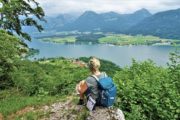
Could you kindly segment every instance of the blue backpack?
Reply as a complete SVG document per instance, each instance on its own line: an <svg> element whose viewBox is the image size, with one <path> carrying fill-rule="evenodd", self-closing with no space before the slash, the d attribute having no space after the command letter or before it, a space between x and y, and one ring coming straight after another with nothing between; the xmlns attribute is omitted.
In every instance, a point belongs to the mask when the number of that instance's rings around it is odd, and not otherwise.
<svg viewBox="0 0 180 120"><path fill-rule="evenodd" d="M105 77L99 79L99 78L94 75L91 76L94 77L96 80L98 84L99 90L100 90L99 95L100 99L99 97L99 103L101 106L108 107L112 106L115 101L117 89L114 83L113 82L112 78L111 78L106 75L105 76Z"/></svg>

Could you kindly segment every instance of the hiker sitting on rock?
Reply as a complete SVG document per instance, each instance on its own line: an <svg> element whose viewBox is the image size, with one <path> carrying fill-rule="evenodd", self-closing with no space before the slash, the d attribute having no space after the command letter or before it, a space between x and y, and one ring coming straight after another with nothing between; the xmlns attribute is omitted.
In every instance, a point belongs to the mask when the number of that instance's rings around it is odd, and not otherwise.
<svg viewBox="0 0 180 120"><path fill-rule="evenodd" d="M114 102L116 94L116 88L111 78L107 76L105 72L100 72L99 67L100 69L100 62L97 58L93 57L89 60L88 66L91 72L91 75L84 80L80 81L80 82L76 87L76 89L80 96L79 103L77 104L81 105L84 104L84 98L86 95L87 101L86 105L91 111L95 106L96 105L100 105L106 107L107 107L111 106Z"/></svg>

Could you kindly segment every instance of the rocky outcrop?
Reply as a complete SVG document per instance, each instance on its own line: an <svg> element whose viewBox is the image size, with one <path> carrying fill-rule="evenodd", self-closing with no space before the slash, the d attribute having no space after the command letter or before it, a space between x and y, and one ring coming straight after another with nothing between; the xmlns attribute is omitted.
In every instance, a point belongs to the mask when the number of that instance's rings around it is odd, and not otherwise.
<svg viewBox="0 0 180 120"><path fill-rule="evenodd" d="M123 113L120 109L114 108L108 108L96 107L96 109L94 111L90 112L89 116L85 119L87 120L125 120L124 114Z"/></svg>
<svg viewBox="0 0 180 120"><path fill-rule="evenodd" d="M123 113L120 109L116 108L112 108L96 107L96 109L92 111L87 110L86 106L78 105L75 104L70 100L64 103L58 102L60 103L54 103L54 104L50 106L46 106L42 109L50 111L50 117L47 119L54 120L87 120L125 120L124 114Z"/></svg>
<svg viewBox="0 0 180 120"><path fill-rule="evenodd" d="M75 98L71 96L67 98L66 102L57 102L53 104L43 106L35 107L27 107L21 110L20 110L13 114L7 117L8 119L12 119L12 120L19 116L20 119L26 119L26 117L24 115L30 112L37 113L43 113L39 115L41 116L37 116L36 119L41 120L125 120L123 112L120 109L116 108L110 108L96 107L95 110L91 111L88 110L85 105L77 105L77 98ZM3 120L3 117L0 113L0 120Z"/></svg>

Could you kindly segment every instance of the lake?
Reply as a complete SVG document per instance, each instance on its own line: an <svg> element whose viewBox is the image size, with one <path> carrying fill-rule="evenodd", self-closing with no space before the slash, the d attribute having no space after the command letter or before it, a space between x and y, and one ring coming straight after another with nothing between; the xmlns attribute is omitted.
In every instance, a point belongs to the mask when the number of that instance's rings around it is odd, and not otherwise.
<svg viewBox="0 0 180 120"><path fill-rule="evenodd" d="M169 53L175 51L176 49L175 47L169 46L145 46L147 45L139 46L115 46L102 44L88 45L76 45L78 44L71 45L51 43L48 43L36 40L32 40L32 42L27 42L28 46L32 48L39 49L40 53L32 58L30 59L39 58L44 58L61 57L72 58L85 57L96 56L96 57L111 61L122 67L126 66L131 64L132 58L137 59L135 60L141 61L149 59L152 59L156 64L161 66L165 66L168 61L169 57Z"/></svg>

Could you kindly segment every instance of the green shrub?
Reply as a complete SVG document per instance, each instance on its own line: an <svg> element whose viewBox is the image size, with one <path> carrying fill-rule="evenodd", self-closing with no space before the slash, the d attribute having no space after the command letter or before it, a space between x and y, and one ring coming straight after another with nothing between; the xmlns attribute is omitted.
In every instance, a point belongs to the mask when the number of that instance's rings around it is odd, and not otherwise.
<svg viewBox="0 0 180 120"><path fill-rule="evenodd" d="M72 64L72 62L66 59L62 58L55 58L53 59L47 59L31 62L33 61L24 60L20 60L15 63L15 68L16 68L12 74L11 74L16 87L24 92L24 93L28 95L47 94L51 95L62 94L66 95L70 93L75 90L75 87L77 83L81 80L86 79L90 74L90 70L89 72L88 68L83 68L76 65ZM113 76L117 70L120 70L120 68L114 64L110 62L102 60L102 71L107 71L107 73ZM88 61L88 58L84 58L87 59Z"/></svg>
<svg viewBox="0 0 180 120"><path fill-rule="evenodd" d="M180 93L180 89L177 88L180 88L180 79L179 81L180 77L180 52L176 51L175 53L171 53L170 56L170 62L168 63L169 71L169 79L170 79L173 84L174 82L175 87L179 90L178 92Z"/></svg>
<svg viewBox="0 0 180 120"><path fill-rule="evenodd" d="M12 74L13 78L13 81L16 87L20 89L22 89L22 91L29 95L32 95L38 93L39 89L42 87L46 89L48 89L47 86L49 83L50 85L50 81L47 81L47 77L44 70L40 67L39 67L37 62L23 61L18 61L16 64L16 68Z"/></svg>
<svg viewBox="0 0 180 120"><path fill-rule="evenodd" d="M18 59L19 59L20 55L25 52L25 48L22 43L19 39L11 35L10 35L6 32L2 30L0 30L0 90L3 89L8 88L13 86L12 77L10 74L13 70L14 66L14 62Z"/></svg>
<svg viewBox="0 0 180 120"><path fill-rule="evenodd" d="M180 105L179 101L180 101L179 89L176 86L176 82L180 80L179 79L178 77L172 77L175 79L173 80L171 75L180 70L178 66L178 69L172 69L174 70L172 74L169 74L169 67L168 69L160 67L158 67L151 61L146 61L141 63L137 63L134 59L133 62L132 66L125 68L121 71L120 71L115 75L114 79L118 87L118 97L116 105L124 110L127 119L131 119L142 120L140 119L146 120L144 119L153 120L175 120L179 118L180 110L179 112Z"/></svg>
<svg viewBox="0 0 180 120"><path fill-rule="evenodd" d="M47 93L51 95L60 94L64 94L66 95L70 93L75 89L75 85L81 80L86 78L88 75L88 70L85 68L81 68L73 64L67 60L59 59L50 59L48 60L32 62L27 60L20 61L16 63L16 68L14 72L12 74L13 78L13 82L14 82L16 87L22 90L25 94L30 95L42 94L42 91L47 94Z"/></svg>

